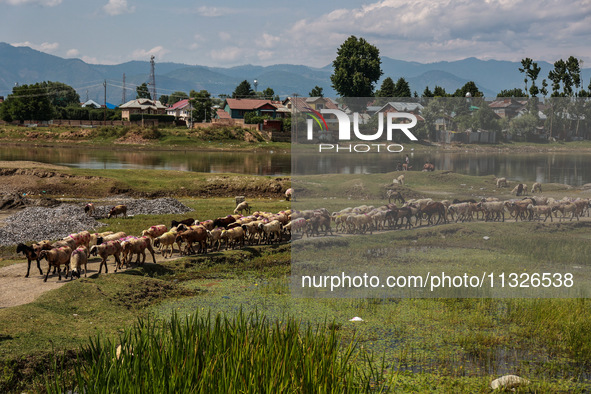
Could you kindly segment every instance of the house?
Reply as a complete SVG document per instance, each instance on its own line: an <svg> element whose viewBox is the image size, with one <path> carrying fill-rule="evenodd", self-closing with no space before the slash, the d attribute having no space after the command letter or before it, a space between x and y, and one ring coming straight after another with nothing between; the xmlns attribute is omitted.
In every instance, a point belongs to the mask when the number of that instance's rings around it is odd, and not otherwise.
<svg viewBox="0 0 591 394"><path fill-rule="evenodd" d="M332 100L328 98L320 97L288 97L281 103L287 110L292 111L295 109L298 112L306 112L310 108L314 110L319 111L322 109L339 109L338 104Z"/></svg>
<svg viewBox="0 0 591 394"><path fill-rule="evenodd" d="M523 102L516 100L513 98L505 98L496 100L489 104L489 108L490 108L501 118L505 118L512 119L526 106L527 102Z"/></svg>
<svg viewBox="0 0 591 394"><path fill-rule="evenodd" d="M83 103L82 103L81 107L94 107L95 109L102 108L102 105L98 103L91 99L89 99L89 100Z"/></svg>
<svg viewBox="0 0 591 394"><path fill-rule="evenodd" d="M237 98L237 99L227 98L222 107L225 112L233 119L243 119L245 114L248 112L255 112L259 116L263 116L267 115L274 119L277 115L277 106L270 100L248 99ZM220 119L218 110L216 114L216 118Z"/></svg>
<svg viewBox="0 0 591 394"><path fill-rule="evenodd" d="M385 114L395 112L405 113L409 113L414 114L418 122L424 121L424 119L421 115L421 111L425 108L419 103L413 102L388 102L375 112L375 114L383 113Z"/></svg>
<svg viewBox="0 0 591 394"><path fill-rule="evenodd" d="M191 116L192 106L189 99L184 99L177 102L170 107L166 108L166 114L169 115L174 116L176 120L181 120L186 121L190 120Z"/></svg>
<svg viewBox="0 0 591 394"><path fill-rule="evenodd" d="M165 114L166 108L160 101L143 98L129 101L119 107L122 111L122 120L130 120L131 114Z"/></svg>

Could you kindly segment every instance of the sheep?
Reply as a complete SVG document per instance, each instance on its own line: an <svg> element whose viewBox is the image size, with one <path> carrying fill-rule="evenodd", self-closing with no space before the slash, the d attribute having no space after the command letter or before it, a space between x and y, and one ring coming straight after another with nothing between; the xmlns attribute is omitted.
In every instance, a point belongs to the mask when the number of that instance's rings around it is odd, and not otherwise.
<svg viewBox="0 0 591 394"><path fill-rule="evenodd" d="M238 213L242 214L243 211L247 211L248 214L252 213L251 212L251 208L248 202L244 201L237 205L234 211L234 214L238 214Z"/></svg>
<svg viewBox="0 0 591 394"><path fill-rule="evenodd" d="M306 220L306 234L309 236L315 234L320 235L320 232L321 227L324 231L325 235L328 235L328 231L332 234L331 226L330 225L331 221L330 217L323 215L316 215ZM371 218L369 218L369 219L371 223Z"/></svg>
<svg viewBox="0 0 591 394"><path fill-rule="evenodd" d="M496 187L497 189L503 187L508 187L507 180L505 177L501 177L496 179Z"/></svg>
<svg viewBox="0 0 591 394"><path fill-rule="evenodd" d="M262 237L262 230L259 229L258 225L265 222L262 220L258 220L241 225L241 227L245 233L245 237L249 244L259 243ZM302 218L302 220L306 220ZM219 246L218 249L219 251Z"/></svg>
<svg viewBox="0 0 591 394"><path fill-rule="evenodd" d="M428 223L431 224L431 220L433 215L437 213L438 217L437 222L434 223L438 225L442 219L446 224L447 222L446 209L445 205L440 202L431 202L424 207L421 211L421 215L427 215Z"/></svg>
<svg viewBox="0 0 591 394"><path fill-rule="evenodd" d="M211 246L212 250L214 250L219 251L221 244L221 237L222 231L225 229L221 228L217 228L212 230L207 230L206 228L209 243ZM245 225L243 225L242 224L243 230Z"/></svg>
<svg viewBox="0 0 591 394"><path fill-rule="evenodd" d="M108 218L115 217L116 217L120 214L123 214L124 217L127 217L127 207L124 205L118 205L110 209L108 216Z"/></svg>
<svg viewBox="0 0 591 394"><path fill-rule="evenodd" d="M511 190L511 194L515 194L517 196L521 196L524 192L526 190L526 185L519 183L521 184L516 185L512 191Z"/></svg>
<svg viewBox="0 0 591 394"><path fill-rule="evenodd" d="M84 265L84 269L85 277L87 277L87 267L89 251L85 246L81 246L73 251L70 259L71 273L71 279L73 280L74 276L80 279L80 273L82 265Z"/></svg>
<svg viewBox="0 0 591 394"><path fill-rule="evenodd" d="M290 201L292 198L295 201L294 189L292 188L288 188L285 193L285 197L286 201Z"/></svg>
<svg viewBox="0 0 591 394"><path fill-rule="evenodd" d="M404 183L405 175L403 174L399 176L396 179L400 185L404 185Z"/></svg>
<svg viewBox="0 0 591 394"><path fill-rule="evenodd" d="M181 242L185 242L187 244L185 248L185 253L188 254L191 252L196 253L193 249L192 244L195 242L199 243L199 249L197 253L201 252L206 253L207 251L207 241L208 235L207 230L203 227L199 226L199 227L178 234L176 241L179 245L179 251L182 255L183 253L180 247Z"/></svg>
<svg viewBox="0 0 591 394"><path fill-rule="evenodd" d="M485 215L485 221L489 221L489 220L493 221L502 219L503 223L504 221L505 203L498 201L494 202L482 202L477 204L478 208L482 207L484 211Z"/></svg>
<svg viewBox="0 0 591 394"><path fill-rule="evenodd" d="M95 207L93 203L88 203L84 208L86 215L90 217L94 215L95 209Z"/></svg>
<svg viewBox="0 0 591 394"><path fill-rule="evenodd" d="M541 215L546 215L544 221L545 223L548 218L549 217L553 222L552 216L553 208L549 206L545 205L536 205L530 204L527 206L528 212L529 210L531 216L541 220Z"/></svg>
<svg viewBox="0 0 591 394"><path fill-rule="evenodd" d="M231 243L233 248L235 244L239 244L240 248L244 246L244 238L245 234L242 227L238 227L231 229L227 230L223 230L221 234L221 239L226 241L226 251Z"/></svg>
<svg viewBox="0 0 591 394"><path fill-rule="evenodd" d="M227 215L229 216L216 218L213 222L213 226L214 228L218 227L222 227L227 228L227 226L236 221L236 220L237 219L230 215Z"/></svg>
<svg viewBox="0 0 591 394"><path fill-rule="evenodd" d="M115 241L126 237L128 235L124 232L118 232L116 233L115 233L100 237L97 238L97 245L101 245L101 244L110 242L111 241Z"/></svg>
<svg viewBox="0 0 591 394"><path fill-rule="evenodd" d="M390 204L393 199L395 201L393 202L400 201L401 205L405 203L405 199L403 197L400 192L393 190L388 190L387 193L388 203Z"/></svg>
<svg viewBox="0 0 591 394"><path fill-rule="evenodd" d="M122 249L124 256L123 261L126 265L131 262L134 254L137 256L136 265L141 264L145 263L146 255L145 250L147 249L150 253L153 259L153 263L156 264L154 248L152 246L152 239L147 236L142 236L144 237L129 240L122 243ZM142 258L141 263L139 262L141 254Z"/></svg>
<svg viewBox="0 0 591 394"><path fill-rule="evenodd" d="M154 247L161 247L161 252L163 257L166 258L167 251L170 247L170 256L171 258L174 251L173 246L176 240L177 235L177 231L172 230L165 233L158 237L154 241Z"/></svg>
<svg viewBox="0 0 591 394"><path fill-rule="evenodd" d="M93 246L90 250L90 255L95 256L99 255L102 259L99 268L99 275L102 271L103 264L105 267L105 272L108 273L108 268L106 262L109 256L113 255L116 261L115 272L117 272L118 267L122 266L120 257L122 250L120 242L116 240L114 240L102 244Z"/></svg>
<svg viewBox="0 0 591 394"><path fill-rule="evenodd" d="M96 245L97 245L98 240L99 238L103 239L105 237L109 235L112 235L113 233L112 231L108 231L106 232L98 233L94 233L90 235L89 247Z"/></svg>
<svg viewBox="0 0 591 394"><path fill-rule="evenodd" d="M41 241L43 242L33 244L30 247L20 242L17 246L16 253L22 253L26 256L28 261L27 270L25 277L29 277L30 271L31 261L36 260L40 275L44 275L40 266L40 257L39 255L42 250L48 250L52 248L50 242L51 241Z"/></svg>
<svg viewBox="0 0 591 394"><path fill-rule="evenodd" d="M572 219L576 217L577 221L579 220L579 216L577 213L577 208L576 204L568 202L564 203L562 203L555 208L556 209L562 213L562 217L560 219L561 222L563 218L566 218L567 214L571 213L571 217L570 219L572 222Z"/></svg>
<svg viewBox="0 0 591 394"><path fill-rule="evenodd" d="M542 190L541 183L537 182L535 182L532 186L531 192L532 194L536 192L540 192L541 194Z"/></svg>
<svg viewBox="0 0 591 394"><path fill-rule="evenodd" d="M143 236L147 236L153 239L160 236L166 232L168 231L166 225L163 224L152 226L148 229L142 231L141 235ZM171 227L175 227L177 226L173 226ZM172 222L175 223L175 221Z"/></svg>
<svg viewBox="0 0 591 394"><path fill-rule="evenodd" d="M215 222L212 220L205 220L207 221L197 222L197 221L193 224L198 225L200 225L211 231L212 230L215 228L213 224Z"/></svg>
<svg viewBox="0 0 591 394"><path fill-rule="evenodd" d="M76 247L83 245L87 247L88 249L91 238L91 234L87 231L83 231L75 234L71 234L63 239L64 240L70 239L74 240L75 246L73 249Z"/></svg>
<svg viewBox="0 0 591 394"><path fill-rule="evenodd" d="M41 251L40 255L40 259L45 259L48 263L48 267L44 281L45 283L47 280L52 266L57 268L59 280L61 280L61 273L60 266L65 264L66 270L66 279L69 269L70 258L72 253L72 249L67 246L63 246L59 248L54 248L49 250L45 250Z"/></svg>
<svg viewBox="0 0 591 394"><path fill-rule="evenodd" d="M277 238L277 242L281 242L281 238L282 224L278 220L274 220L266 224L262 223L259 224L259 229L263 234L263 240L269 242L267 243L272 243L275 236Z"/></svg>
<svg viewBox="0 0 591 394"><path fill-rule="evenodd" d="M188 218L180 221L172 220L171 223L171 228L177 227L181 224L185 224L183 225L189 226L193 225L195 223L195 219L191 218ZM161 233L163 233L167 231L166 229L165 231Z"/></svg>
<svg viewBox="0 0 591 394"><path fill-rule="evenodd" d="M472 220L472 209L473 211L472 203L466 202L462 203L453 204L449 206L448 211L452 216L452 221L455 213L457 216L455 220L456 224L459 219L463 222L467 220Z"/></svg>

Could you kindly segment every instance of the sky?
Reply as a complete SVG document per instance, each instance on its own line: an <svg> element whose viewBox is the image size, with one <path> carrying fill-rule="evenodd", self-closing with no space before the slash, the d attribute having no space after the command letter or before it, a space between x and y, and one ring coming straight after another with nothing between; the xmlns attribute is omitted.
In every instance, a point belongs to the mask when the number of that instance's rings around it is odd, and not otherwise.
<svg viewBox="0 0 591 394"><path fill-rule="evenodd" d="M158 62L173 62L197 65L229 67L239 65L301 64L313 67L324 67L334 60L338 47L351 35L364 38L379 49L381 55L396 59L424 63L459 60L469 57L515 61L528 57L538 61L552 62L573 55L591 66L591 0L437 0L327 1L233 0L217 2L178 0L0 0L0 40L16 46L26 46L64 58L79 58L91 64L117 64L132 60L149 60L153 54Z"/></svg>

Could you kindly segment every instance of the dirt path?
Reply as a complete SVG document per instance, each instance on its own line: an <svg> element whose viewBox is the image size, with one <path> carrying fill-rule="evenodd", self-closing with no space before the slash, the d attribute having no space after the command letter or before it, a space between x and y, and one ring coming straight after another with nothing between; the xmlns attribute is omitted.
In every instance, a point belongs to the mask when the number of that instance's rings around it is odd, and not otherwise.
<svg viewBox="0 0 591 394"><path fill-rule="evenodd" d="M60 287L72 281L68 278L66 281L62 274L62 281L58 280L58 275L49 274L47 282L43 282L47 268L47 262L41 261L41 267L44 275L40 275L35 262L32 261L29 278L24 278L27 271L27 261L0 268L0 309L26 304L32 302L46 292ZM94 258L88 263L88 276L98 273L99 267L100 259ZM181 257L176 253L173 258L164 259L159 253L156 253L156 262L159 263L176 259ZM113 257L110 257L107 261L109 274L113 273L115 268ZM149 252L146 256L146 262L152 262Z"/></svg>

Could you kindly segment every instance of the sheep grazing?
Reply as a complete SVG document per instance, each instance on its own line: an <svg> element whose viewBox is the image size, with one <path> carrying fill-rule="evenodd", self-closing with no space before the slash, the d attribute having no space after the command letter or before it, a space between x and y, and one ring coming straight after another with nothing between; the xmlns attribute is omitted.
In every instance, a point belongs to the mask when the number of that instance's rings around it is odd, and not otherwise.
<svg viewBox="0 0 591 394"><path fill-rule="evenodd" d="M105 272L108 273L108 268L106 262L109 256L113 255L116 261L116 265L115 272L117 272L117 268L121 266L121 262L120 257L122 250L121 244L117 240L113 241L110 241L106 243L98 245L93 246L90 250L90 255L96 256L99 255L102 259L102 260L99 266L99 275L102 271L103 264L105 267Z"/></svg>
<svg viewBox="0 0 591 394"><path fill-rule="evenodd" d="M58 248L54 248L50 250L45 250L41 251L40 255L40 259L45 259L48 263L48 268L43 282L46 282L52 267L56 267L58 272L59 280L61 280L61 265L65 265L66 269L66 279L69 269L70 258L72 253L72 248L65 246Z"/></svg>
<svg viewBox="0 0 591 394"><path fill-rule="evenodd" d="M237 205L234 211L234 214L238 214L238 213L242 214L243 211L246 211L249 215L251 212L251 208L248 202L244 201Z"/></svg>
<svg viewBox="0 0 591 394"><path fill-rule="evenodd" d="M400 185L404 185L404 183L405 175L403 174L399 176L396 179L396 180Z"/></svg>
<svg viewBox="0 0 591 394"><path fill-rule="evenodd" d="M84 246L82 246L73 251L70 259L71 273L71 280L75 276L80 279L80 272L83 264L84 268L84 273L87 278L87 272L88 254L89 256L88 249Z"/></svg>
<svg viewBox="0 0 591 394"><path fill-rule="evenodd" d="M507 187L508 187L507 181L508 180L504 177L500 178L497 178L496 181L496 188Z"/></svg>
<svg viewBox="0 0 591 394"><path fill-rule="evenodd" d="M89 203L85 205L84 210L86 215L90 217L94 215L95 209L95 207L93 203Z"/></svg>
<svg viewBox="0 0 591 394"><path fill-rule="evenodd" d="M109 217L107 218L116 217L120 214L121 214L125 217L127 217L127 207L124 205L118 205L110 209L108 216Z"/></svg>
<svg viewBox="0 0 591 394"><path fill-rule="evenodd" d="M542 190L541 183L537 182L535 182L532 186L531 192L532 194L536 192L540 192L541 194Z"/></svg>
<svg viewBox="0 0 591 394"><path fill-rule="evenodd" d="M511 190L511 194L515 194L516 196L520 196L525 193L527 189L527 185L523 184L519 183L521 184L516 185L512 191Z"/></svg>
<svg viewBox="0 0 591 394"><path fill-rule="evenodd" d="M286 201L291 201L291 199L294 199L295 201L294 189L292 188L288 188L285 193L285 197Z"/></svg>

